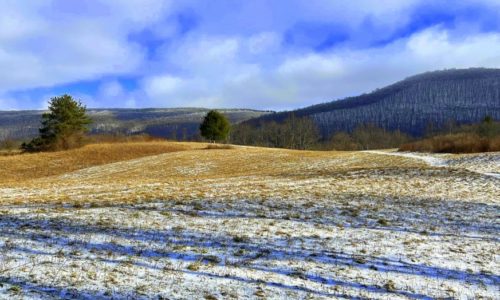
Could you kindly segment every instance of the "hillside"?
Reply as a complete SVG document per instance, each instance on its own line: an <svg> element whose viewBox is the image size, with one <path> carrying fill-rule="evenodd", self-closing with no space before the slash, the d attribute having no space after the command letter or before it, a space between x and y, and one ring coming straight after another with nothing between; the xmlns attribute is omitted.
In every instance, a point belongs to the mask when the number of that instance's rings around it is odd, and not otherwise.
<svg viewBox="0 0 500 300"><path fill-rule="evenodd" d="M172 142L156 141L154 142L141 142L90 144L81 148L64 151L38 153L34 154L27 154L11 156L0 156L0 162L2 174L1 182L11 184L14 182L18 183L28 180L53 176L63 174L69 172L92 167L154 155L202 148L205 145L201 143L192 143Z"/></svg>
<svg viewBox="0 0 500 300"><path fill-rule="evenodd" d="M89 114L94 122L91 126L91 133L108 133L135 134L144 133L160 137L189 140L197 137L199 124L209 109L197 108L183 108L161 109L152 108L150 109L89 109ZM43 111L31 110L33 111L0 111L0 140L7 138L22 139L32 137L38 134L38 129L40 125L40 119ZM226 115L232 123L236 123L268 113L261 111L242 109L221 109L220 111Z"/></svg>
<svg viewBox="0 0 500 300"><path fill-rule="evenodd" d="M146 149L164 148L160 154L145 156L118 161L114 160L117 147L106 145L91 145L71 152L43 153L3 157L0 166L0 188L0 293L7 299L200 299L345 299L373 299L498 298L498 235L499 179L491 176L500 173L499 154L423 156L385 152L320 152L244 147L222 150L207 150L204 144L190 143L140 144ZM67 168L65 164L88 159L98 152L101 159ZM137 153L136 144L118 145L124 153Z"/></svg>
<svg viewBox="0 0 500 300"><path fill-rule="evenodd" d="M320 128L323 137L328 137L338 131L351 131L360 124L369 123L388 130L398 130L417 136L423 135L429 126L436 128L442 127L451 120L461 124L479 122L488 114L495 119L500 119L500 69L478 69L457 69L424 73L406 79L386 87L358 96L316 105L292 111L297 116L307 116L312 118ZM263 121L283 121L291 112L283 112L263 116L246 122L255 125Z"/></svg>

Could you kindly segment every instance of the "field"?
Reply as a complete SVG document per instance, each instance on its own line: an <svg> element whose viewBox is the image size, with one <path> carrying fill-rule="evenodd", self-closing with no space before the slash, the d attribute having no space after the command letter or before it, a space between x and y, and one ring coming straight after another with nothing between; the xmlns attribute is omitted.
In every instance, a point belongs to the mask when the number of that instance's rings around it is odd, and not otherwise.
<svg viewBox="0 0 500 300"><path fill-rule="evenodd" d="M500 299L500 178L500 153L457 155L428 155L385 151L359 152L321 152L241 147L226 149L207 149L206 144L154 142L87 146L81 149L64 152L8 156L0 156L0 298L139 299L417 299Z"/></svg>

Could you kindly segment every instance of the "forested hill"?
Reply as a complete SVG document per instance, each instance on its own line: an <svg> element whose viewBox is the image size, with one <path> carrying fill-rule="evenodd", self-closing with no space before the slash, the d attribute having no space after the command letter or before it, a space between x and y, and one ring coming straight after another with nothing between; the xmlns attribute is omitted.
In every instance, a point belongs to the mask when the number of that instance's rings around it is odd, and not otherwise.
<svg viewBox="0 0 500 300"><path fill-rule="evenodd" d="M118 134L139 134L143 133L166 138L189 140L198 138L198 128L204 116L210 110L202 108L174 108L168 109L151 108L147 109L89 109L88 112L93 121L91 125L91 133ZM24 139L32 137L38 134L38 129L40 125L41 116L43 111L0 111L0 141L5 138L18 139ZM225 114L231 123L238 123L248 119L258 117L269 112L244 109L223 109L219 111Z"/></svg>
<svg viewBox="0 0 500 300"><path fill-rule="evenodd" d="M326 138L339 131L352 131L357 125L369 123L388 130L400 130L418 137L431 127L435 129L443 127L452 120L458 124L478 122L488 115L497 120L500 119L500 69L477 69L459 69L429 72L414 76L367 94L312 106L293 111L297 117L307 116L314 120L320 129L322 136ZM246 122L255 126L263 121L283 121L291 112L282 112L266 115Z"/></svg>

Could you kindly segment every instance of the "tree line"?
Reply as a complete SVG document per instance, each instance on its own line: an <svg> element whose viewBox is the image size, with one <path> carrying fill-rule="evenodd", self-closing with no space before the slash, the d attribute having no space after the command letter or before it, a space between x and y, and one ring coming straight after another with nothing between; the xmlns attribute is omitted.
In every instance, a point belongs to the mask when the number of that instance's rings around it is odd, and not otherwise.
<svg viewBox="0 0 500 300"><path fill-rule="evenodd" d="M360 125L352 133L338 132L328 139L322 138L319 128L310 117L297 117L291 112L283 122L263 122L257 126L247 122L242 123L232 126L226 116L219 112L213 110L207 113L199 127L200 136L211 142L218 142L257 146L306 150L360 150L378 148L396 147L408 141L409 137L399 132L389 132L373 125ZM38 136L28 142L22 143L21 149L26 152L49 151L65 150L82 146L85 140L91 120L87 113L86 107L80 102L75 100L69 95L64 95L52 98L49 102L48 112L43 114ZM5 142L6 147L12 148L13 144L9 142Z"/></svg>
<svg viewBox="0 0 500 300"><path fill-rule="evenodd" d="M266 147L295 149L302 150L362 150L392 148L408 149L418 150L425 144L428 149L432 143L436 144L438 139L419 144L410 136L398 130L390 131L371 124L360 124L351 131L338 131L327 137L321 134L316 121L309 117L297 117L294 113L290 113L283 121L263 121L258 124L251 122L245 122L231 126L227 117L218 111L212 110L207 113L199 127L200 136L213 143L217 142ZM87 114L85 106L68 95L54 97L49 102L48 112L43 114L38 136L28 142L22 144L21 149L27 152L64 150L83 146L91 119ZM441 127L433 126L431 122L427 127L427 138L443 135L443 129L447 134L468 133L467 139L471 143L486 143L498 136L500 131L498 122L494 122L491 117L487 117L480 125L465 125L459 126L451 120ZM10 141L3 141L3 148L12 148L15 144ZM456 135L453 140L458 141L465 139L464 135ZM490 150L491 145L482 147Z"/></svg>
<svg viewBox="0 0 500 300"><path fill-rule="evenodd" d="M231 142L235 144L294 149L305 150L362 150L388 148L396 148L412 139L410 136L399 131L389 131L378 127L372 124L362 124L357 126L352 132L342 131L337 132L327 138L323 138L317 125L310 117L296 117L292 112L283 122L267 121L256 126L246 123L236 125L231 133Z"/></svg>
<svg viewBox="0 0 500 300"><path fill-rule="evenodd" d="M447 126L441 130L436 130L432 127L428 135L423 139L404 144L399 147L400 151L414 151L425 152L448 153L470 153L481 152L500 151L500 122L496 122L491 116L486 116L482 122L476 124L458 125L452 121L447 122Z"/></svg>
<svg viewBox="0 0 500 300"><path fill-rule="evenodd" d="M239 124L234 127L231 133L230 141L235 144L268 147L295 149L305 150L306 149L312 149L316 147L320 138L319 131L315 123L310 118L299 118L292 114L282 123L273 121L269 122L264 122L257 126L246 123Z"/></svg>

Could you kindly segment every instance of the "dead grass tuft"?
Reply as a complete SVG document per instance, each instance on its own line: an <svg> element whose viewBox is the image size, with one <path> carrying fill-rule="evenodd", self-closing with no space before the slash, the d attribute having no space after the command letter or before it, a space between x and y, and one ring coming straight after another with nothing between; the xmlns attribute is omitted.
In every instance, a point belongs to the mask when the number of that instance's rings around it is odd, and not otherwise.
<svg viewBox="0 0 500 300"><path fill-rule="evenodd" d="M208 144L205 149L209 150L213 150L230 149L235 149L235 147L231 145L225 144Z"/></svg>
<svg viewBox="0 0 500 300"><path fill-rule="evenodd" d="M93 135L85 136L85 144L100 144L119 143L154 142L165 142L166 139L155 137L145 134L132 135L114 134L97 134Z"/></svg>

